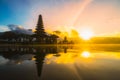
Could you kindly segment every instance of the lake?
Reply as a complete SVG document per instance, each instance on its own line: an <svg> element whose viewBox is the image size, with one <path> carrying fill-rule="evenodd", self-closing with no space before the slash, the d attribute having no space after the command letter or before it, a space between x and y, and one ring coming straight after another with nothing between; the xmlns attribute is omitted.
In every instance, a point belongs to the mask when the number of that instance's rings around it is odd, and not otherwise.
<svg viewBox="0 0 120 80"><path fill-rule="evenodd" d="M111 46L113 45L105 46L83 46L80 45L76 46L43 46L45 47L37 46L28 46L30 47L24 46L1 46L0 49L0 80L120 80L120 46Z"/></svg>

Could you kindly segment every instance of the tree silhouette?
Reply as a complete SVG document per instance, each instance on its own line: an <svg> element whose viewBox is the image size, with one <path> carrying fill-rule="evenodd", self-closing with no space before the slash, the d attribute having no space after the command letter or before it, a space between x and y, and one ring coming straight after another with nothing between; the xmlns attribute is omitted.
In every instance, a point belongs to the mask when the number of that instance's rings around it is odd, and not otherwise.
<svg viewBox="0 0 120 80"><path fill-rule="evenodd" d="M68 43L67 37L65 35L63 42L64 44Z"/></svg>

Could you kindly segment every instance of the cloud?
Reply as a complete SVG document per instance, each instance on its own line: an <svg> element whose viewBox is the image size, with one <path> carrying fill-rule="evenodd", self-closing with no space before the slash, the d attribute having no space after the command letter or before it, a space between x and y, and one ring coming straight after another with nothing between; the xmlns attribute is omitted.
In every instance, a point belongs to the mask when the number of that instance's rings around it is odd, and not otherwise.
<svg viewBox="0 0 120 80"><path fill-rule="evenodd" d="M19 33L22 34L20 33L25 34L33 34L33 32L23 28L23 27L18 25L11 24L7 26L9 27L7 28L11 29L9 30L15 32L19 34Z"/></svg>
<svg viewBox="0 0 120 80"><path fill-rule="evenodd" d="M6 26L0 25L0 32L10 31L10 29Z"/></svg>
<svg viewBox="0 0 120 80"><path fill-rule="evenodd" d="M7 26L0 25L0 32L12 31L18 33L29 34L33 34L33 32L26 29L21 26L13 24L11 24Z"/></svg>

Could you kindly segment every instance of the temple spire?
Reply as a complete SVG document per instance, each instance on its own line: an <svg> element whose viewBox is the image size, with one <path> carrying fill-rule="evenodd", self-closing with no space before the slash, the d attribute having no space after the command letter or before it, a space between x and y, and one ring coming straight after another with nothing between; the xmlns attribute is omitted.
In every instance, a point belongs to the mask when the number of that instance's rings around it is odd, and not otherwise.
<svg viewBox="0 0 120 80"><path fill-rule="evenodd" d="M44 37L45 35L44 25L43 24L42 15L39 15L38 22L37 24L35 33L37 37Z"/></svg>
<svg viewBox="0 0 120 80"><path fill-rule="evenodd" d="M43 24L42 15L40 14L39 16L37 25Z"/></svg>

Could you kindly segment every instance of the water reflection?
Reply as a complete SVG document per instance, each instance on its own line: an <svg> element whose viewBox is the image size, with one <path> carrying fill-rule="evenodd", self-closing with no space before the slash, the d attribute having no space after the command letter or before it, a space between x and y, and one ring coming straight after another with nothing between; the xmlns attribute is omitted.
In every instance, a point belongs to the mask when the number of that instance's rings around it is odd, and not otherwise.
<svg viewBox="0 0 120 80"><path fill-rule="evenodd" d="M98 48L94 49L88 48L90 49L82 49L81 47L77 47L69 46L71 47L65 46L47 46L43 47L35 46L37 47L29 46L6 46L8 47L4 46L0 47L0 79L3 80L119 80L120 78L118 75L119 75L120 71L120 63L119 65L120 58L120 54L119 50L109 50L108 52L108 48L107 48L103 50Z"/></svg>
<svg viewBox="0 0 120 80"><path fill-rule="evenodd" d="M82 52L81 56L86 58L90 57L90 52L86 51L85 51L83 52Z"/></svg>
<svg viewBox="0 0 120 80"><path fill-rule="evenodd" d="M25 78L23 77L23 79L21 79L19 78L22 73L21 71L19 72L20 71L15 68L25 68L27 65L27 67L32 69L32 65L29 64L34 64L34 60L35 62L35 63L37 71L37 76L40 77L41 75L43 65L45 57L48 54L56 54L58 53L57 50L58 52L57 48L58 50L57 46L49 47L31 47L33 46L29 47L31 46L27 47L23 47L17 46L18 47L13 46L9 46L7 47L0 47L0 70L4 72L1 72L0 73L1 75L0 76L2 76L1 79L4 80L8 80L8 78L4 76L6 75L4 74L8 74L6 76L10 77L9 78L9 80L36 80L34 79L35 75L34 78L33 75L31 74L32 76L29 76L33 78L31 78L28 77L24 79ZM14 71L12 77L9 75L13 72L7 72L7 73L5 72L7 69L7 67L11 68ZM5 68L5 69L2 68L6 67ZM28 74L27 71L26 73ZM24 76L25 75L21 75L23 76ZM38 79L37 77L36 79ZM17 66L18 65L20 66ZM31 66L28 66L29 65ZM19 74L16 74L17 73ZM17 76L14 76L15 75Z"/></svg>

